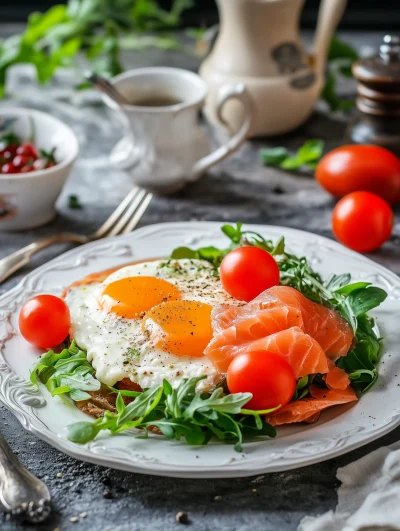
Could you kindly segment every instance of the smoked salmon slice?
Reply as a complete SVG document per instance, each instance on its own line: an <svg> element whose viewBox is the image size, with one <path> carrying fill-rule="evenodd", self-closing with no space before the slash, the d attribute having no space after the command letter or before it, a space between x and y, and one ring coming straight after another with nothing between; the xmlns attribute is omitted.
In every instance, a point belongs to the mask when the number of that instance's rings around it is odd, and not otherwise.
<svg viewBox="0 0 400 531"><path fill-rule="evenodd" d="M287 286L275 286L265 291L249 303L239 307L229 307L223 306L215 308L212 313L212 319L214 334L214 338L209 346L211 352L220 345L233 344L240 342L251 341L285 329L297 326L317 341L330 359L334 361L348 353L352 344L354 337L351 327L336 311L311 301L294 288Z"/></svg>
<svg viewBox="0 0 400 531"><path fill-rule="evenodd" d="M303 332L299 327L295 326L290 328L276 332L256 340L244 343L235 343L235 338L236 330L232 328L225 330L233 335L230 341L227 345L214 340L213 339L204 352L220 372L226 373L232 359L238 354L250 351L260 351L260 355L266 351L278 354L285 358L289 362L293 369L297 378L312 374L320 373L324 374L328 372L329 368L329 361L319 343L311 337Z"/></svg>
<svg viewBox="0 0 400 531"><path fill-rule="evenodd" d="M323 410L332 406L342 404L358 400L355 391L350 387L344 390L324 389L313 384L310 388L311 397L291 402L275 412L272 413L266 417L266 421L274 426L291 423L316 421L319 417L319 413Z"/></svg>
<svg viewBox="0 0 400 531"><path fill-rule="evenodd" d="M350 380L348 374L341 368L337 367L332 364L325 378L325 382L328 388L332 389L341 390L345 390L350 384Z"/></svg>

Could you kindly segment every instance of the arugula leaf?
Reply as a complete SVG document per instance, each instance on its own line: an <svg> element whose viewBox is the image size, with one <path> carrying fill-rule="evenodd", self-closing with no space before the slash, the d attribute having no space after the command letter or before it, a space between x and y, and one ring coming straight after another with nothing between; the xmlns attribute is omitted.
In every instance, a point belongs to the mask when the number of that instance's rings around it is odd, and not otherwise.
<svg viewBox="0 0 400 531"><path fill-rule="evenodd" d="M50 393L54 396L67 397L73 401L88 400L91 396L85 391L96 391L100 389L101 385L99 381L94 378L94 369L87 360L86 353L77 346L75 342L72 342L69 348L64 350L60 353L56 353L51 350L41 356L32 368L30 375L31 382L38 386L38 380L45 385Z"/></svg>
<svg viewBox="0 0 400 531"><path fill-rule="evenodd" d="M369 282L355 282L357 283L348 284L341 287L335 290L332 290L339 294L344 294L348 295L354 291L365 288L371 285L371 283Z"/></svg>
<svg viewBox="0 0 400 531"><path fill-rule="evenodd" d="M267 166L280 166L288 157L288 150L284 147L275 147L271 148L264 148L260 149L259 154L264 165Z"/></svg>
<svg viewBox="0 0 400 531"><path fill-rule="evenodd" d="M387 297L387 293L383 289L376 287L368 285L368 286L360 289L356 289L350 293L346 300L347 305L351 308L356 317L367 312L380 305Z"/></svg>
<svg viewBox="0 0 400 531"><path fill-rule="evenodd" d="M170 258L173 259L198 259L199 257L198 252L187 247L177 247L179 248L175 248L171 254Z"/></svg>
<svg viewBox="0 0 400 531"><path fill-rule="evenodd" d="M183 419L167 418L163 419L157 420L146 424L146 426L154 425L160 429L166 438L179 440L183 436L188 444L193 445L199 445L203 444L205 440L205 436L201 427Z"/></svg>
<svg viewBox="0 0 400 531"><path fill-rule="evenodd" d="M190 405L185 410L183 414L184 418L192 417L196 411L203 412L207 410L217 411L226 413L235 414L240 413L241 409L246 403L250 401L252 397L252 393L240 393L230 394L223 396L223 389L217 387L209 397L205 399L199 394L195 395Z"/></svg>
<svg viewBox="0 0 400 531"><path fill-rule="evenodd" d="M309 390L309 386L312 381L312 377L310 376L304 376L298 380L296 385L295 392L293 398L293 400L298 400L305 397L308 394Z"/></svg>
<svg viewBox="0 0 400 531"><path fill-rule="evenodd" d="M84 421L80 421L72 424L68 426L68 432L67 436L70 441L80 444L84 444L94 439L98 434L101 428L98 424L91 422Z"/></svg>
<svg viewBox="0 0 400 531"><path fill-rule="evenodd" d="M262 148L259 153L263 163L268 166L278 166L283 169L288 170L295 170L300 168L305 165L313 169L315 169L316 164L320 159L323 153L324 141L320 139L309 139L302 145L294 156L290 156L286 148L282 147L268 148Z"/></svg>
<svg viewBox="0 0 400 531"><path fill-rule="evenodd" d="M272 410L261 411L243 410L242 406L251 399L251 393L225 394L222 388L217 388L211 393L197 393L196 388L197 383L207 377L203 376L182 380L176 390L165 379L162 386L155 389L148 389L138 393L132 402L126 406L123 400L123 392L115 390L118 394L116 402L117 414L106 411L105 416L91 423L76 423L68 426L68 437L71 441L83 444L95 438L101 430L109 430L113 435L132 428L143 430L146 437L149 426L157 426L166 438L179 440L183 437L189 445L207 444L213 435L224 441L233 443L238 451L242 448L243 435L252 432L253 437L259 435L275 436L276 431L260 418Z"/></svg>

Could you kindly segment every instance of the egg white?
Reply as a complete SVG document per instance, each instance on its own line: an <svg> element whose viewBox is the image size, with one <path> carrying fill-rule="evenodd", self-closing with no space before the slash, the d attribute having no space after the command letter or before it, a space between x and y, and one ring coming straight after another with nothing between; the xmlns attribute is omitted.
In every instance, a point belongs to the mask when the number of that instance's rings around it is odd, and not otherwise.
<svg viewBox="0 0 400 531"><path fill-rule="evenodd" d="M219 304L239 304L225 292L211 265L203 260L182 259L169 261L161 260L140 263L124 267L111 274L104 282L74 287L69 292L66 299L71 315L71 335L80 347L87 351L87 357L95 369L98 380L107 385L113 385L124 378L128 378L143 388L151 388L160 385L165 377L175 388L182 379L204 375L208 377L199 384L199 390L207 390L215 386L223 377L206 357L182 356L175 356L156 347L152 338L144 335L140 319L128 319L100 308L99 303L104 286L118 279L142 275L158 277L166 280L177 286L183 299L202 302L215 306Z"/></svg>

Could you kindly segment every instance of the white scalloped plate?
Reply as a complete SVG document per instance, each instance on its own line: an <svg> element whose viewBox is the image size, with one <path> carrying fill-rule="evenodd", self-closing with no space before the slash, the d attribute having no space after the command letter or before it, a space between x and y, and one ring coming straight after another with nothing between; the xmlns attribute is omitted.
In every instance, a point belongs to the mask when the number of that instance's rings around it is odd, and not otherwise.
<svg viewBox="0 0 400 531"><path fill-rule="evenodd" d="M379 379L376 385L352 407L343 406L324 412L319 422L313 425L280 428L275 439L260 439L245 444L242 454L235 452L231 446L216 442L203 447L191 447L181 442L172 442L156 436L141 441L128 434L115 436L104 435L84 446L73 444L66 439L65 426L72 422L89 418L73 407L66 406L58 399L51 398L44 388L38 389L28 383L29 368L37 356L37 352L27 344L19 334L17 324L18 313L24 301L36 294L45 292L59 294L66 285L92 272L107 269L136 259L167 256L173 248L182 245L226 245L226 240L220 231L220 223L170 223L148 226L128 235L89 244L66 253L29 274L19 285L0 298L0 399L17 417L24 427L55 447L75 458L128 471L178 477L200 478L244 476L286 470L322 461L347 452L382 436L400 424L400 327L398 323L400 312L400 279L388 270L328 239L297 230L271 226L250 226L267 237L275 239L284 234L289 249L294 253L306 255L318 271L325 277L332 273L350 272L355 280L368 280L388 291L389 297L374 314L381 333L385 339Z"/></svg>

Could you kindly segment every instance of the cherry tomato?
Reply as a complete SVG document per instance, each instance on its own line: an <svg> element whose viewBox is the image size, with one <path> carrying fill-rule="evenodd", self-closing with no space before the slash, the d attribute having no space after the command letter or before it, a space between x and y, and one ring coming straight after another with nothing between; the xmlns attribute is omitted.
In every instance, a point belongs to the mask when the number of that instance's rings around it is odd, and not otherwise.
<svg viewBox="0 0 400 531"><path fill-rule="evenodd" d="M39 295L27 301L21 310L19 317L19 327L22 335L28 342L39 348L49 348L54 347L61 343L69 335L70 321L70 314L68 306L61 298L51 295Z"/></svg>
<svg viewBox="0 0 400 531"><path fill-rule="evenodd" d="M279 268L273 257L266 251L257 247L249 246L245 246L236 249L227 254L221 263L220 272L220 276L223 287L234 298L248 302L265 290L275 285L279 284L280 276Z"/></svg>
<svg viewBox="0 0 400 531"><path fill-rule="evenodd" d="M342 243L348 247L359 252L367 252L375 250L382 246L391 236L393 225L393 212L389 204L380 197L369 192L360 191L349 194L341 199L334 208L332 218L332 229L337 239Z"/></svg>
<svg viewBox="0 0 400 531"><path fill-rule="evenodd" d="M387 149L372 145L346 145L333 150L322 158L317 167L315 176L320 185L333 195L339 198L353 191L369 191L378 195L391 204L395 204L400 201L400 159Z"/></svg>
<svg viewBox="0 0 400 531"><path fill-rule="evenodd" d="M29 157L25 155L16 155L12 161L12 163L15 167L20 169L25 166L31 161L31 157Z"/></svg>
<svg viewBox="0 0 400 531"><path fill-rule="evenodd" d="M6 174L12 174L19 173L19 169L16 167L15 167L13 163L10 162L5 164L1 167L1 173Z"/></svg>
<svg viewBox="0 0 400 531"><path fill-rule="evenodd" d="M227 373L227 382L228 388L231 393L245 392L251 392L254 396L244 407L248 409L261 410L268 409L287 404L291 399L295 391L296 385L296 379L295 374L291 366L286 359L279 355L274 353L263 351L254 351L237 355L230 364Z"/></svg>
<svg viewBox="0 0 400 531"><path fill-rule="evenodd" d="M33 144L29 143L22 143L16 150L16 154L19 155L24 155L35 159L38 157L38 153L36 148Z"/></svg>

